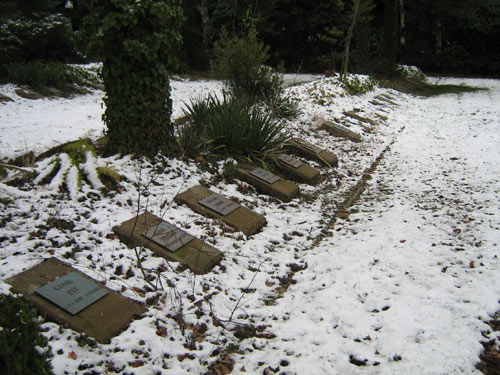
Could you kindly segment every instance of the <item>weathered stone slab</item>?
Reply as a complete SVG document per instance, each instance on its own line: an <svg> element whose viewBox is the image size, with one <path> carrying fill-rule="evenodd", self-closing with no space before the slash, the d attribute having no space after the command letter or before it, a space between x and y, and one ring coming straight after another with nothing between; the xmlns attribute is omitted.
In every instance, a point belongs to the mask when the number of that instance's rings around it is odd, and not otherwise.
<svg viewBox="0 0 500 375"><path fill-rule="evenodd" d="M292 138L287 141L287 145L293 149L296 152L309 159L315 160L320 162L330 167L334 167L338 165L338 159L336 155L315 145L300 138Z"/></svg>
<svg viewBox="0 0 500 375"><path fill-rule="evenodd" d="M7 96L0 93L0 101L1 103L8 102L12 102L15 101L11 98Z"/></svg>
<svg viewBox="0 0 500 375"><path fill-rule="evenodd" d="M106 288L87 276L55 258L51 258L5 281L12 285L15 292L21 293L32 301L42 313L46 315L49 320L54 321L64 326L86 334L103 343L109 342L111 338L119 334L128 327L130 321L146 311L145 307L141 304L125 297L114 291ZM65 276L73 273L104 290L106 294L74 315L55 304L37 293L39 289L57 280L64 280ZM74 291L74 285L66 291ZM72 298L71 294L68 298Z"/></svg>
<svg viewBox="0 0 500 375"><path fill-rule="evenodd" d="M19 88L15 90L16 94L21 97L26 99L35 100L40 99L44 97L43 95L33 90L26 88Z"/></svg>
<svg viewBox="0 0 500 375"><path fill-rule="evenodd" d="M368 102L370 103L377 106L387 107L387 104L385 103L383 103L375 99L373 99Z"/></svg>
<svg viewBox="0 0 500 375"><path fill-rule="evenodd" d="M277 157L278 164L280 168L288 175L293 179L312 185L316 185L319 181L320 177L320 171L301 161L288 155L282 154Z"/></svg>
<svg viewBox="0 0 500 375"><path fill-rule="evenodd" d="M222 259L222 253L218 250L172 225L169 226L175 228L171 233L178 238L165 238L163 240L154 237L155 233L155 229L158 225L166 222L152 214L148 212L146 212L125 222L113 229L122 241L131 247L142 246L152 250L155 254L164 258L170 261L179 262L186 265L196 274L205 274Z"/></svg>
<svg viewBox="0 0 500 375"><path fill-rule="evenodd" d="M263 179L254 175L250 172L255 169L252 167L248 168L242 167L237 169L237 173L239 178L255 187L259 191L263 193L277 198L285 202L288 202L292 199L298 196L299 192L298 186L284 179L278 177L278 179L272 178L273 183L269 183L268 180Z"/></svg>
<svg viewBox="0 0 500 375"><path fill-rule="evenodd" d="M178 195L174 199L174 201L179 204L184 204L191 208L194 211L204 216L219 219L228 225L234 227L236 230L241 231L248 236L259 232L267 222L264 216L260 215L245 207L240 205L238 208L226 215L222 215L214 210L200 204L199 202L203 199L215 193L204 186L198 185Z"/></svg>
<svg viewBox="0 0 500 375"><path fill-rule="evenodd" d="M72 86L72 90L81 95L87 95L92 93L92 91L84 87L80 86L73 85L75 86Z"/></svg>
<svg viewBox="0 0 500 375"><path fill-rule="evenodd" d="M355 112L353 111L347 111L343 112L344 115L358 120L369 124L373 126L374 126L377 124L374 120L361 116Z"/></svg>
<svg viewBox="0 0 500 375"><path fill-rule="evenodd" d="M388 119L388 117L378 112L375 113L377 117L378 117L383 121L387 121Z"/></svg>
<svg viewBox="0 0 500 375"><path fill-rule="evenodd" d="M336 123L329 121L325 121L320 125L321 129L323 129L327 131L334 136L346 138L351 140L357 142L361 141L361 135L351 130L346 127Z"/></svg>
<svg viewBox="0 0 500 375"><path fill-rule="evenodd" d="M383 101L394 106L398 106L398 104L392 100L393 98L387 95L380 95L376 97L375 98L375 99Z"/></svg>

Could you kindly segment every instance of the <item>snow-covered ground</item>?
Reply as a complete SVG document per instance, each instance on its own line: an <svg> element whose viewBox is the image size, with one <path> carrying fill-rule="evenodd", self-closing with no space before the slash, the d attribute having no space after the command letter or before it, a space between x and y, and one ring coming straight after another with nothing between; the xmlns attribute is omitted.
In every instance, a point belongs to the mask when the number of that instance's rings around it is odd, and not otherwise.
<svg viewBox="0 0 500 375"><path fill-rule="evenodd" d="M47 185L36 185L15 190L1 189L0 279L4 280L54 255L130 298L145 302L160 298L148 306L148 312L109 344L79 345L77 333L49 322L42 323L55 356L53 362L56 374L104 373L151 374L205 374L212 362L231 363L226 354L234 361L232 374L475 374L482 341L495 337L486 322L500 307L500 80L445 80L440 83L463 83L490 88L486 91L429 98L417 98L382 89L362 96L348 97L327 78L288 88L302 111L298 119L289 123L289 131L339 155L338 169L320 168L326 180L316 187L300 184L304 196L285 204L232 183L224 183L213 174L222 174L224 161L211 170L190 161L165 159L160 175L149 162L115 157L95 160L98 165L112 165L124 176L119 193L104 197L91 186L83 185L77 199L70 200ZM0 158L11 158L32 150L37 154L58 143L86 136L96 138L102 134L100 92L71 99L24 100L15 96L12 86L0 86L0 92L16 99L0 106ZM111 235L113 226L132 217L137 210L137 186L144 187L148 183L146 208L219 248L226 257L209 275L195 276L187 270L182 271L147 251L142 254L144 268L152 271L165 288L155 291L148 288L136 264L135 254ZM206 180L214 191L235 199L266 217L268 224L260 234L247 238L172 202L175 194ZM181 102L211 91L221 91L220 81L173 81L174 117L181 114ZM336 138L317 128L321 118L336 119L364 136L360 144ZM365 192L349 212L332 221L333 213L365 173L372 173ZM343 117L343 111L358 109L360 115L376 119L386 115L371 131L358 122ZM53 217L74 223L72 230L47 225ZM241 327L252 324L258 333L240 340ZM396 105L381 101L373 98L388 94ZM370 168L380 154L385 153L374 172ZM0 280L0 292L8 292L8 285ZM46 165L42 162L33 168L40 173Z"/></svg>

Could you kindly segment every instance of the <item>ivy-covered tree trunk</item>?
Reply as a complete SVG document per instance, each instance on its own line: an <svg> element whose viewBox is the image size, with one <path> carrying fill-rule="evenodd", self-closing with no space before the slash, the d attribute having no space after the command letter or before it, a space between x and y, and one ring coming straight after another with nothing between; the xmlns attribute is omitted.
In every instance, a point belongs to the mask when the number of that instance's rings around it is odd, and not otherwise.
<svg viewBox="0 0 500 375"><path fill-rule="evenodd" d="M106 93L104 100L106 107L103 117L107 127L107 152L112 153L130 153L153 156L160 151L172 151L175 146L171 117L172 103L170 96L169 73L177 64L177 55L181 40L179 30L183 21L182 9L178 0L167 0L163 1L153 0L96 0L94 4L90 22L96 31L92 38L93 44L101 53L103 60L102 74Z"/></svg>

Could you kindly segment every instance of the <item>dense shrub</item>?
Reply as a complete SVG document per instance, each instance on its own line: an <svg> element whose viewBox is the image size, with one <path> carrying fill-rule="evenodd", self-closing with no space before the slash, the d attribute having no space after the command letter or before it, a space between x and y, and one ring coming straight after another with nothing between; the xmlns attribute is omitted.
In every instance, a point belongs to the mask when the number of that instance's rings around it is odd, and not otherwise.
<svg viewBox="0 0 500 375"><path fill-rule="evenodd" d="M259 41L257 33L254 28L250 28L248 32L241 37L234 35L230 35L227 31L223 30L220 39L214 44L214 58L211 63L212 70L216 77L223 79L230 93L235 96L251 98L254 102L263 101L265 102L281 96L283 92L283 81L280 75L271 68L265 65L268 58L268 52L269 48Z"/></svg>
<svg viewBox="0 0 500 375"><path fill-rule="evenodd" d="M192 154L202 151L231 156L235 158L241 157L257 159L274 152L288 137L284 131L285 123L274 118L270 113L261 111L257 107L252 107L248 101L238 97L225 95L222 99L212 96L197 102L191 102L185 111L188 121L180 130L179 140L185 153Z"/></svg>
<svg viewBox="0 0 500 375"><path fill-rule="evenodd" d="M52 355L46 339L40 334L40 327L36 319L36 314L27 299L21 297L17 298L9 295L0 295L0 374L17 375L35 374L39 375L52 374L52 370L50 362Z"/></svg>
<svg viewBox="0 0 500 375"><path fill-rule="evenodd" d="M19 17L5 21L0 26L0 65L15 62L19 62L39 60L65 61L76 58L76 52L73 43L73 34L70 22L68 18L61 14L51 14L53 15L41 16L31 18Z"/></svg>
<svg viewBox="0 0 500 375"><path fill-rule="evenodd" d="M356 75L352 75L346 77L341 83L342 87L346 90L347 94L352 95L360 95L374 90L378 83L374 78L370 77L361 77Z"/></svg>
<svg viewBox="0 0 500 375"><path fill-rule="evenodd" d="M34 61L23 63L11 63L6 65L6 79L10 82L20 85L28 85L36 89L48 87L54 87L64 91L69 90L70 86L74 84L84 86L97 82L97 77L87 70L81 67L73 65L69 65L61 63L51 62Z"/></svg>
<svg viewBox="0 0 500 375"><path fill-rule="evenodd" d="M418 81L425 82L427 79L426 75L422 72L422 70L415 66L402 65L398 65L397 70L397 72L401 77L406 79Z"/></svg>

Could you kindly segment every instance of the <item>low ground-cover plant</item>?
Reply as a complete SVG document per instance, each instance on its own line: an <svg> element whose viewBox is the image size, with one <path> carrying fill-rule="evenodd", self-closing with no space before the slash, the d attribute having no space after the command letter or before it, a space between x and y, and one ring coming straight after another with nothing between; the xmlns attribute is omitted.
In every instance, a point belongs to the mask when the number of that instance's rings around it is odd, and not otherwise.
<svg viewBox="0 0 500 375"><path fill-rule="evenodd" d="M284 131L285 123L273 117L270 113L260 110L245 99L227 95L220 99L210 94L208 98L190 102L184 111L188 121L179 130L179 142L185 154L195 154L201 152L206 152L223 155L229 155L235 158L242 157L253 159L260 158L278 148L288 137Z"/></svg>
<svg viewBox="0 0 500 375"><path fill-rule="evenodd" d="M87 139L83 139L78 141L68 143L55 148L51 154L52 154L40 162L37 168L38 175L33 182L38 185L47 184L49 188L54 191L66 190L71 199L77 199L84 182L92 188L98 190L106 190L107 186L102 182L105 180L117 183L120 181L120 176L114 168L108 165L103 165L97 158L95 149L91 142Z"/></svg>
<svg viewBox="0 0 500 375"><path fill-rule="evenodd" d="M16 297L9 295L0 295L0 374L18 375L33 374L45 375L52 374L52 368L50 361L52 354L47 342L46 338L41 335L40 328L35 312L29 301L21 297Z"/></svg>

